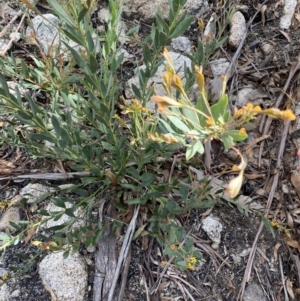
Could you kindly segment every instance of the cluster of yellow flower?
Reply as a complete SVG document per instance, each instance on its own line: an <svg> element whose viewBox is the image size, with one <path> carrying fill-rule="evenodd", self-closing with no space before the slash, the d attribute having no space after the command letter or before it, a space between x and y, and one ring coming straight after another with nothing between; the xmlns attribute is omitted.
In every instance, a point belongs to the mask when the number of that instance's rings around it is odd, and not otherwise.
<svg viewBox="0 0 300 301"><path fill-rule="evenodd" d="M187 265L187 269L192 270L194 270L196 265L198 261L195 257L187 257L186 259Z"/></svg>

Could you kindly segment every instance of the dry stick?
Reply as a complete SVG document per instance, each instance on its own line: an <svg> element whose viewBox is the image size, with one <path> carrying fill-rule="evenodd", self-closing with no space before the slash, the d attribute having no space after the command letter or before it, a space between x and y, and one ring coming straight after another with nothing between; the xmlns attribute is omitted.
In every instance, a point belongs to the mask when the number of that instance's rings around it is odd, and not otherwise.
<svg viewBox="0 0 300 301"><path fill-rule="evenodd" d="M51 180L62 180L66 179L65 175L61 173L33 173L29 174L25 174L16 176L9 176L0 178L0 180L6 180L25 179L32 179ZM72 172L70 173L66 173L68 179L74 178L77 177L86 177L91 175L91 173L89 172Z"/></svg>
<svg viewBox="0 0 300 301"><path fill-rule="evenodd" d="M283 270L282 261L281 255L279 255L279 261L280 271L282 283L284 290L285 301L289 301L289 299L286 286L284 276Z"/></svg>
<svg viewBox="0 0 300 301"><path fill-rule="evenodd" d="M0 56L4 56L8 50L11 46L14 40L15 36L19 30L24 21L25 17L25 14L24 14L21 19L21 20L16 29L13 33L9 42L6 46L3 51L0 52Z"/></svg>
<svg viewBox="0 0 300 301"><path fill-rule="evenodd" d="M10 27L10 26L16 19L22 15L22 11L20 9L18 12L10 21L6 26L0 33L0 37L3 37Z"/></svg>
<svg viewBox="0 0 300 301"><path fill-rule="evenodd" d="M276 108L278 108L280 105L284 97L292 79L295 74L300 68L300 57L298 57L297 61L293 64L291 70L290 70L288 78L284 87L274 106ZM272 120L272 118L270 117L268 117L264 128L263 135L266 135L269 131ZM259 156L258 166L260 167L261 165L261 157L264 145L264 140L263 140L260 145Z"/></svg>
<svg viewBox="0 0 300 301"><path fill-rule="evenodd" d="M127 282L128 274L130 266L131 260L131 245L128 252L128 255L125 262L122 273L121 278L121 284L119 293L118 297L118 301L122 301L123 299L126 286Z"/></svg>
<svg viewBox="0 0 300 301"><path fill-rule="evenodd" d="M268 201L266 207L267 212L266 210L265 218L268 215L272 202L278 183L279 177L279 171L281 164L282 159L286 140L291 121L287 120L285 124L280 145L278 154L277 158L276 169L276 173L275 173L271 189L269 194ZM244 292L246 284L249 281L253 263L254 258L257 246L257 243L262 231L264 225L263 220L260 224L259 228L252 246L247 263L247 264L239 293L237 299L242 301L242 299Z"/></svg>
<svg viewBox="0 0 300 301"><path fill-rule="evenodd" d="M133 216L131 220L125 235L124 238L118 261L116 270L115 271L115 275L112 281L111 287L108 296L107 301L112 301L113 299L115 289L122 265L128 254L130 247L131 242L134 232L136 226L136 222L140 207L140 205L139 205L135 207Z"/></svg>

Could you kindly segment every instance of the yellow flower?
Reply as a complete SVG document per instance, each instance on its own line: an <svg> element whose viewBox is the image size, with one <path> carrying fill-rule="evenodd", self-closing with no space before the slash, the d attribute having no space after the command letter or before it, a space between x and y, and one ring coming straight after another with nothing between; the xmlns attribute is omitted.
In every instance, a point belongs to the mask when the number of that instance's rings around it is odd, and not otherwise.
<svg viewBox="0 0 300 301"><path fill-rule="evenodd" d="M9 276L9 275L10 274L6 273L1 277L4 282L8 280Z"/></svg>
<svg viewBox="0 0 300 301"><path fill-rule="evenodd" d="M198 23L198 26L201 31L203 31L205 27L204 23L202 19L203 18L199 18L197 19Z"/></svg>
<svg viewBox="0 0 300 301"><path fill-rule="evenodd" d="M183 94L184 92L184 90L181 79L178 75L173 75L171 84L173 84L171 85L179 91L179 92Z"/></svg>
<svg viewBox="0 0 300 301"><path fill-rule="evenodd" d="M252 103L247 103L246 108L247 111L252 111L254 107Z"/></svg>
<svg viewBox="0 0 300 301"><path fill-rule="evenodd" d="M222 87L222 94L220 95L224 95L225 94L227 81L226 75L221 75Z"/></svg>
<svg viewBox="0 0 300 301"><path fill-rule="evenodd" d="M255 106L252 111L252 112L256 113L260 113L262 111L260 106Z"/></svg>
<svg viewBox="0 0 300 301"><path fill-rule="evenodd" d="M163 55L165 59L170 67L172 71L172 74L175 74L175 71L172 58L168 51L166 47L164 47Z"/></svg>
<svg viewBox="0 0 300 301"><path fill-rule="evenodd" d="M209 117L206 121L206 125L208 126L212 126L214 124L214 120L213 117Z"/></svg>
<svg viewBox="0 0 300 301"><path fill-rule="evenodd" d="M175 100L174 101L171 97L155 95L151 97L151 100L155 102L158 106L158 111L162 113L167 113L170 111L166 108L171 107L180 107L183 105L181 104Z"/></svg>
<svg viewBox="0 0 300 301"><path fill-rule="evenodd" d="M196 264L197 262L197 261L196 257L189 257L188 256L187 261L192 264Z"/></svg>
<svg viewBox="0 0 300 301"><path fill-rule="evenodd" d="M174 136L170 135L166 135L162 134L160 135L163 140L167 143L174 144L178 143L178 138L177 140Z"/></svg>
<svg viewBox="0 0 300 301"><path fill-rule="evenodd" d="M195 270L193 269L195 268L193 264L189 263L187 265L187 269L191 270Z"/></svg>
<svg viewBox="0 0 300 301"><path fill-rule="evenodd" d="M287 120L291 120L291 121L296 119L296 117L292 112L292 111L288 109L289 110L282 111L276 108L271 108L261 111L265 114L273 118Z"/></svg>
<svg viewBox="0 0 300 301"><path fill-rule="evenodd" d="M171 244L170 247L170 249L174 251L178 249L177 248L176 244Z"/></svg>
<svg viewBox="0 0 300 301"><path fill-rule="evenodd" d="M239 131L241 135L247 135L245 128L241 128Z"/></svg>
<svg viewBox="0 0 300 301"><path fill-rule="evenodd" d="M290 120L292 121L296 119L296 117L294 113L289 109L288 110L282 111L283 119L286 120Z"/></svg>
<svg viewBox="0 0 300 301"><path fill-rule="evenodd" d="M201 93L205 93L205 81L204 76L202 72L202 66L198 67L200 66L195 66L196 74L196 81L199 89Z"/></svg>
<svg viewBox="0 0 300 301"><path fill-rule="evenodd" d="M232 170L235 171L240 171L240 169L237 165L233 165Z"/></svg>

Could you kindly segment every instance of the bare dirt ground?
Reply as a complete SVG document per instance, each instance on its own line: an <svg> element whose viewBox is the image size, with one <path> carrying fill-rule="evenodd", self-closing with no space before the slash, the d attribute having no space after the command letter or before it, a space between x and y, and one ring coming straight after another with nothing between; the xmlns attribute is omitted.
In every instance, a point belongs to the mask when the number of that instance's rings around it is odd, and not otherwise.
<svg viewBox="0 0 300 301"><path fill-rule="evenodd" d="M219 203L211 209L194 211L180 218L180 223L192 230L190 234L194 239L204 258L202 266L193 271L181 272L168 268L160 282L158 281L162 272L161 261L166 260L162 254L159 245L152 239L144 240L140 238L133 242L131 252L131 260L125 293L124 301L144 301L207 300L230 301L237 300L245 288L250 297L246 300L300 300L299 224L300 202L300 179L297 170L297 151L300 147L297 141L299 134L296 124L291 124L284 135L285 124L274 120L266 131L266 120L258 120L252 128L250 135L253 143L250 149L244 144L244 152L248 160L243 193L265 208L269 208L268 219L274 221L275 237L261 225L261 218L253 213L246 216L224 201ZM233 105L235 105L237 91L246 86L267 95L258 99L256 104L266 107L275 106L282 92L283 98L279 107L295 109L300 96L298 71L289 79L297 63L300 49L299 44L299 23L295 17L289 30L280 30L279 25L279 18L282 12L282 4L269 0L264 11L257 14L248 31L247 36L228 86ZM11 281L11 286L20 289L23 294L11 300L42 301L51 301L50 293L43 289L42 284L37 275L37 262L25 275L21 275L17 282ZM199 226L202 219L211 213L219 219L223 225L222 238L219 248L215 250L211 247L211 241ZM213 177L217 177L223 169L235 163L231 155L222 153L217 144L213 144L211 156L211 167L205 171ZM16 245L5 255L2 267L22 264L22 260L13 253L25 253L32 257L35 251L30 245L24 246ZM18 190L27 183L0 181L1 199L14 188ZM248 22L255 15L260 4L259 0L249 1L239 2L249 8L244 14ZM216 58L224 57L231 60L236 52L225 43L218 53ZM11 51L17 56L24 56L31 49L16 42ZM213 12L218 16L224 12L211 1L209 10L204 17L205 24ZM7 160L14 157L14 151L8 146L1 146L1 153ZM121 74L123 78L128 78L135 66L132 62L127 64ZM194 44L197 40L194 26L186 34ZM127 50L137 55L141 53L133 43ZM93 284L93 265L89 265L89 272L91 289ZM139 33L142 37L150 26L146 23ZM158 284L156 292L150 296L150 289ZM176 164L174 174L181 172ZM208 65L206 72L208 78L211 73ZM87 299L92 301L92 288ZM237 3L229 3L230 8ZM124 21L134 23L134 19ZM88 253L82 248L82 254Z"/></svg>

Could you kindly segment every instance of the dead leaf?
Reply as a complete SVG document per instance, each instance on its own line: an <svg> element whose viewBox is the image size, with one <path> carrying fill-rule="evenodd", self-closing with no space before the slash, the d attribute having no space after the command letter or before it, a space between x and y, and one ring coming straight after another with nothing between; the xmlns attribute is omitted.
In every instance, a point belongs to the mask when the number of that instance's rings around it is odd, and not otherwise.
<svg viewBox="0 0 300 301"><path fill-rule="evenodd" d="M287 279L286 282L286 286L288 293L293 300L295 298L293 290L293 282Z"/></svg>
<svg viewBox="0 0 300 301"><path fill-rule="evenodd" d="M262 25L265 26L265 12L267 8L267 5L263 5L261 8L261 15L262 21Z"/></svg>
<svg viewBox="0 0 300 301"><path fill-rule="evenodd" d="M0 165L11 168L15 168L15 165L12 163L8 161L1 159L0 160Z"/></svg>
<svg viewBox="0 0 300 301"><path fill-rule="evenodd" d="M289 36L286 32L279 30L280 33L286 38L289 43L291 43L291 40Z"/></svg>
<svg viewBox="0 0 300 301"><path fill-rule="evenodd" d="M27 231L27 234L24 240L26 245L35 233L36 231L36 227L31 227L33 228L29 228Z"/></svg>
<svg viewBox="0 0 300 301"><path fill-rule="evenodd" d="M295 189L299 192L300 192L300 176L299 172L294 170L293 172L292 170L291 177L291 181Z"/></svg>
<svg viewBox="0 0 300 301"><path fill-rule="evenodd" d="M300 251L300 246L298 241L291 239L290 239L286 237L285 236L285 240L284 238L286 244L294 248L298 249L299 253Z"/></svg>
<svg viewBox="0 0 300 301"><path fill-rule="evenodd" d="M277 263L278 255L278 251L281 245L280 243L277 243L274 248L274 258Z"/></svg>
<svg viewBox="0 0 300 301"><path fill-rule="evenodd" d="M300 21L300 14L298 13L294 13L294 17L299 23Z"/></svg>

